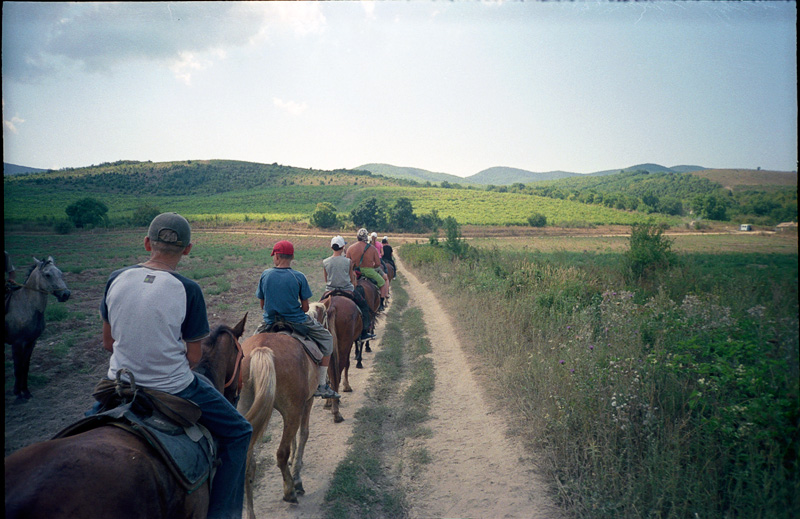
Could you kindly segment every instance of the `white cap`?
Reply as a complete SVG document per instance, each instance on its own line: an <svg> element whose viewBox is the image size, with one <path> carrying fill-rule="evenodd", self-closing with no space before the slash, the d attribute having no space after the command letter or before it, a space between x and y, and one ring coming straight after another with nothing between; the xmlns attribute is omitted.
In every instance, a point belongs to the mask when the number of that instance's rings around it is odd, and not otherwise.
<svg viewBox="0 0 800 519"><path fill-rule="evenodd" d="M373 238L377 238L377 234L376 232L372 232L370 236Z"/></svg>
<svg viewBox="0 0 800 519"><path fill-rule="evenodd" d="M333 245L338 245L339 248L343 248L345 245L345 241L342 236L338 235L331 239L331 247L335 246Z"/></svg>
<svg viewBox="0 0 800 519"><path fill-rule="evenodd" d="M384 236L382 239L383 242L385 240L388 241L388 236Z"/></svg>

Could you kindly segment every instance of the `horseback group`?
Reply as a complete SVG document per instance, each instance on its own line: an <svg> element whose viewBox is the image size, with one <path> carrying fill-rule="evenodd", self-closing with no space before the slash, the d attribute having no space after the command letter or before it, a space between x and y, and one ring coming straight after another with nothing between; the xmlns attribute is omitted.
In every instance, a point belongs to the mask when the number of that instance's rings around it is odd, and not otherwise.
<svg viewBox="0 0 800 519"><path fill-rule="evenodd" d="M297 503L297 495L304 493L300 473L314 396L324 398L333 406L334 420L340 422L338 389L344 372L344 391L351 390L347 381L350 348L374 338L374 322L389 295L388 284L395 272L392 250L385 237L379 245L376 234L359 229L356 242L348 248L340 235L331 240L332 255L322 262L326 288L320 302L309 303L312 293L305 275L292 268L294 245L284 239L275 244L271 253L274 266L263 271L255 291L264 317L255 333L240 343L247 315L233 328L223 325L210 330L201 286L176 271L178 263L192 248L190 223L177 213L162 213L152 220L143 246L150 254L148 261L114 271L107 281L101 305L103 347L111 353L108 372L95 391L96 403L84 419L59 432L53 440L37 443L13 453L5 459L6 517L181 517L240 518L246 500L248 518L254 518L252 487L255 474L255 450L276 408L283 417L283 431L276 457L284 482L284 500Z"/></svg>

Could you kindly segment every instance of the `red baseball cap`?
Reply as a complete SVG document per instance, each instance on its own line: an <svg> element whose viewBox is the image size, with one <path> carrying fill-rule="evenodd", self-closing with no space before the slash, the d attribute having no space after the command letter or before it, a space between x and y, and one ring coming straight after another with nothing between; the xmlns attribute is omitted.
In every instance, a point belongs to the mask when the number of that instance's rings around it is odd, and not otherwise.
<svg viewBox="0 0 800 519"><path fill-rule="evenodd" d="M292 243L286 240L281 240L274 245L271 255L273 256L276 254L293 255L294 253L294 248Z"/></svg>

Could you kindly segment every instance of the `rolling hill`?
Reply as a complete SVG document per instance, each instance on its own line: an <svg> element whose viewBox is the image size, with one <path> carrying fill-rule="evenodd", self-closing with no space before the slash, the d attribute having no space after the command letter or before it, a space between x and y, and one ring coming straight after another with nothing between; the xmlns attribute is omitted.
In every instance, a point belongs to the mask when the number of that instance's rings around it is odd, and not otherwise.
<svg viewBox="0 0 800 519"><path fill-rule="evenodd" d="M4 162L3 165L3 170L4 176L32 173L42 172L47 171L42 169L28 167Z"/></svg>
<svg viewBox="0 0 800 519"><path fill-rule="evenodd" d="M439 182L446 181L450 183L500 186L521 183L525 184L533 182L554 180L573 177L604 176L624 172L643 170L653 173L659 172L682 173L705 170L702 166L684 165L669 167L648 163L618 169L599 171L586 174L562 171L536 172L510 167L494 167L483 170L475 174L464 178L444 173L436 173L417 168L401 167L385 164L366 164L354 169L369 171L374 174L420 182Z"/></svg>

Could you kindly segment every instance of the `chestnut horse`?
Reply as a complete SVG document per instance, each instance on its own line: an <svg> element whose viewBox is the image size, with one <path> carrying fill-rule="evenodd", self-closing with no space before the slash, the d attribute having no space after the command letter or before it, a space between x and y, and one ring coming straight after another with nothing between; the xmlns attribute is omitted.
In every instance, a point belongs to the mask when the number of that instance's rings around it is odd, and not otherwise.
<svg viewBox="0 0 800 519"><path fill-rule="evenodd" d="M94 519L105 517L119 519L171 518L206 518L209 495L208 482L189 494L146 440L115 426L103 426L75 435L36 443L15 452L5 458L5 518ZM244 331L246 316L232 329L223 325L217 327L203 343L203 358L197 371L208 377L232 404L238 395L237 372L242 356L238 339Z"/></svg>
<svg viewBox="0 0 800 519"><path fill-rule="evenodd" d="M330 330L335 330L338 355L338 368L332 363L329 369L329 378L334 391L339 392L340 384L343 392L353 392L348 379L350 363L349 359L351 350L354 344L360 336L362 329L362 322L361 311L354 301L348 297L333 295L322 301L329 305L328 314L328 321L336 324ZM335 399L328 399L324 408L331 408L335 423L339 423L344 420L339 410L339 401Z"/></svg>
<svg viewBox="0 0 800 519"><path fill-rule="evenodd" d="M297 495L305 493L301 479L302 459L309 432L310 413L313 406L313 396L318 384L318 367L306 352L298 340L284 333L259 333L246 339L242 345L245 357L242 366L242 391L238 409L252 425L253 429L247 460L245 491L247 518L254 519L253 486L256 471L255 450L266 430L274 408L283 416L283 430L276 457L283 479L284 501L298 503ZM333 323L327 320L327 307L322 303L310 303L309 313L336 336ZM331 364L336 364L336 358L332 355Z"/></svg>
<svg viewBox="0 0 800 519"><path fill-rule="evenodd" d="M52 255L42 262L34 257L34 264L30 268L25 282L17 289L7 293L5 303L5 318L4 343L12 345L14 369L14 393L19 400L27 400L32 396L28 388L28 378L31 356L37 340L45 328L45 312L49 294L53 294L59 302L66 302L70 296L70 291L64 281L62 271L55 265Z"/></svg>

